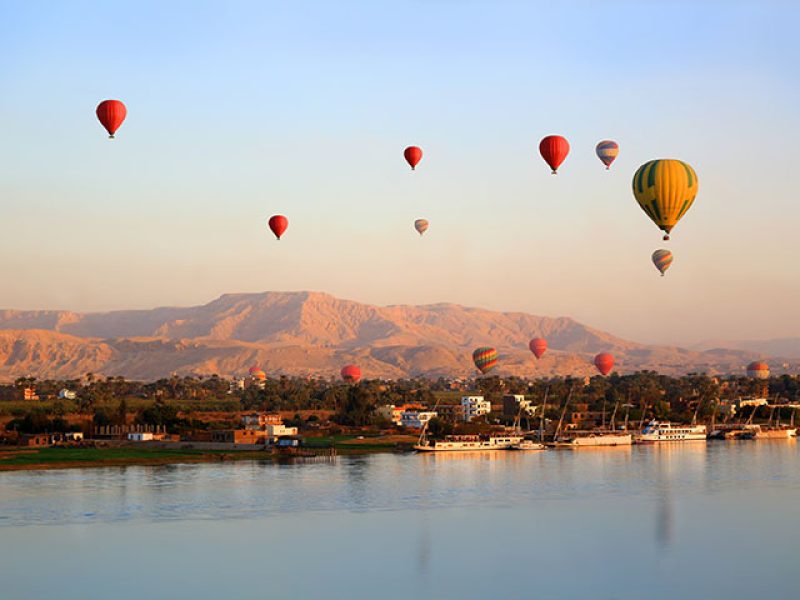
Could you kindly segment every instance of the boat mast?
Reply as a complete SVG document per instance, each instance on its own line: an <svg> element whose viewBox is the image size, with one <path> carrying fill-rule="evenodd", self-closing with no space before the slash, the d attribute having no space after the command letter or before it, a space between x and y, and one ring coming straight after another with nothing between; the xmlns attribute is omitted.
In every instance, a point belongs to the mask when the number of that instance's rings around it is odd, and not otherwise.
<svg viewBox="0 0 800 600"><path fill-rule="evenodd" d="M554 442L560 433L560 432L568 405L572 395L575 385L574 387L574 383L570 388L563 407L556 430L554 434Z"/></svg>
<svg viewBox="0 0 800 600"><path fill-rule="evenodd" d="M544 441L545 415L549 390L550 385L547 385L545 391L543 400L542 409L540 420L539 440L542 444Z"/></svg>

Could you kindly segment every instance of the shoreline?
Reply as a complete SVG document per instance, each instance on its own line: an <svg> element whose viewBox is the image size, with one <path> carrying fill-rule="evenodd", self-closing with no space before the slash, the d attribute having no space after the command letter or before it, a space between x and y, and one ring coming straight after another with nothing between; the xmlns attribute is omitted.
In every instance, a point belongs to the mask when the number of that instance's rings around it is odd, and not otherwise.
<svg viewBox="0 0 800 600"><path fill-rule="evenodd" d="M334 445L325 444L313 445L305 448L306 452L295 454L288 454L262 449L203 449L158 447L145 448L132 446L112 447L53 447L39 448L17 447L0 448L0 473L39 470L161 465L236 462L249 460L278 462L288 460L324 458L340 455L351 455L396 452L400 448L397 443L377 443L373 439L371 443L356 443L338 442ZM335 447L335 454L325 452Z"/></svg>

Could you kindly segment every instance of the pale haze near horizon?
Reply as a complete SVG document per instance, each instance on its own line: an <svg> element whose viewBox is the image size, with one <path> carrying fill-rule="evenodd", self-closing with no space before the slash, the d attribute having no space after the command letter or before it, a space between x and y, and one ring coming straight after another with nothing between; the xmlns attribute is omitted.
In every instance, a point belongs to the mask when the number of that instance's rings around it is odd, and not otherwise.
<svg viewBox="0 0 800 600"><path fill-rule="evenodd" d="M792 179L798 134L798 10L791 3L737 2L573 3L566 5L507 3L224 3L4 3L0 20L0 118L3 124L0 148L0 308L104 310L204 303L224 293L312 289L359 301L380 304L448 302L566 317L639 341L686 344L703 339L757 339L800 335L800 281L793 243L800 212ZM652 158L679 158L693 165L701 181L698 200L667 241L636 205L629 186L637 166ZM130 112L115 141L109 141L93 115L96 104L107 97L124 100ZM573 150L555 178L538 155L538 140L551 132L567 136ZM617 139L622 152L608 173L593 154L596 142ZM661 246L673 250L676 261L663 279L650 263L650 253ZM275 212L289 216L290 228L280 243L270 235L265 222ZM420 144L426 155L414 174L402 160L402 149ZM421 240L412 227L418 216L430 219L430 230Z"/></svg>

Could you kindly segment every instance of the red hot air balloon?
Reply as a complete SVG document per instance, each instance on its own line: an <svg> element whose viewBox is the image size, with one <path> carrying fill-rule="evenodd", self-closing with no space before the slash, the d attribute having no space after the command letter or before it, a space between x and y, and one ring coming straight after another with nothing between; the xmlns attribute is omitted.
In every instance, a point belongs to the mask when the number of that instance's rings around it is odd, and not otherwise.
<svg viewBox="0 0 800 600"><path fill-rule="evenodd" d="M594 363L599 372L604 376L608 375L614 367L614 357L609 353L601 353L595 356Z"/></svg>
<svg viewBox="0 0 800 600"><path fill-rule="evenodd" d="M570 147L568 142L564 137L556 135L551 135L542 139L539 146L540 154L552 170L552 174L557 174L557 169L563 162L569 153Z"/></svg>
<svg viewBox="0 0 800 600"><path fill-rule="evenodd" d="M350 364L345 366L341 369L341 376L344 381L350 383L357 383L361 378L361 371L359 367L355 365Z"/></svg>
<svg viewBox="0 0 800 600"><path fill-rule="evenodd" d="M547 349L547 343L545 339L541 338L535 338L529 341L529 347L531 351L535 356L538 360L544 354Z"/></svg>
<svg viewBox="0 0 800 600"><path fill-rule="evenodd" d="M423 154L422 149L416 146L408 146L404 151L404 155L405 159L411 167L412 170L415 170L416 165L421 161Z"/></svg>
<svg viewBox="0 0 800 600"><path fill-rule="evenodd" d="M122 124L126 117L127 113L125 105L120 100L104 100L96 107L96 115L103 127L108 131L110 139L114 139L114 135L117 130Z"/></svg>
<svg viewBox="0 0 800 600"><path fill-rule="evenodd" d="M288 227L288 220L285 216L279 215L274 215L268 220L268 225L271 230L275 235L277 240L279 240Z"/></svg>

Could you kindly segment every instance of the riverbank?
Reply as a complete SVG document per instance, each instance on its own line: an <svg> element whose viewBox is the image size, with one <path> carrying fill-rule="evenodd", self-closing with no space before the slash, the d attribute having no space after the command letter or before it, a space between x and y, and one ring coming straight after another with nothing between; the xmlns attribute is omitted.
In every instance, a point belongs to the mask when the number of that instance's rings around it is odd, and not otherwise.
<svg viewBox="0 0 800 600"><path fill-rule="evenodd" d="M293 457L293 455L265 450L196 449L188 447L148 447L132 444L127 446L107 447L49 447L45 448L11 447L0 449L0 472L10 471L127 466L139 465L144 466L250 460L279 460ZM411 436L335 436L308 439L304 450L310 455L327 455L332 449L337 454L347 455L397 451L410 444L416 439Z"/></svg>

